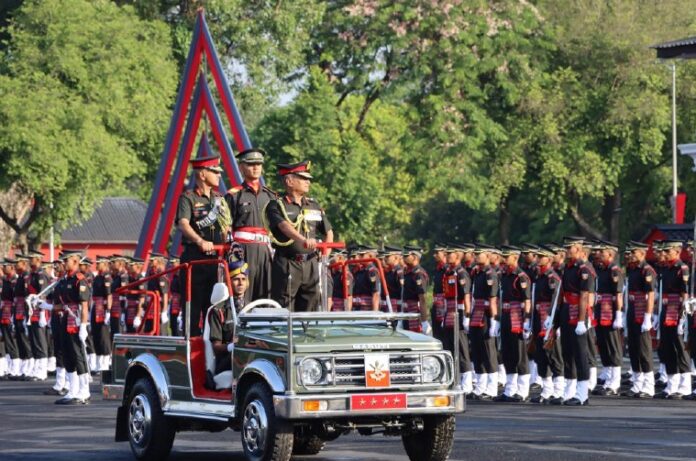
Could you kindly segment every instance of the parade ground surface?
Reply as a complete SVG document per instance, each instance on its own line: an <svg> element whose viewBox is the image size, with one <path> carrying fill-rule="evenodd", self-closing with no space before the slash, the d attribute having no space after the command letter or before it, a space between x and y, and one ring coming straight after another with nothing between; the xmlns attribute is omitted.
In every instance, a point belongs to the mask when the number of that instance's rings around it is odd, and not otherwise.
<svg viewBox="0 0 696 461"><path fill-rule="evenodd" d="M450 460L533 460L538 461L563 460L618 459L675 460L696 459L696 440L693 436L693 426L696 419L696 403L688 401L640 400L621 398L593 397L589 407L538 406L533 404L469 403L466 414L458 418L454 449ZM114 443L113 438L117 402L101 400L98 377L92 387L93 401L87 406L58 406L53 404L54 398L42 395L42 391L48 387L46 383L0 382L0 460L126 461L134 459L127 443ZM378 436L365 437L357 435L344 436L329 444L319 455L292 458L296 460L335 461L343 460L370 461L408 461L399 438ZM170 460L223 461L243 461L239 433L228 430L220 433L183 432L177 434Z"/></svg>

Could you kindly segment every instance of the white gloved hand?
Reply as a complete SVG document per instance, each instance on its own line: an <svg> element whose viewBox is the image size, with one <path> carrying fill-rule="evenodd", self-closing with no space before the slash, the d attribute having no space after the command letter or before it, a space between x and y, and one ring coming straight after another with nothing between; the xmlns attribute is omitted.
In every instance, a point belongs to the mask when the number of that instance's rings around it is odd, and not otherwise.
<svg viewBox="0 0 696 461"><path fill-rule="evenodd" d="M524 322L523 327L523 338L524 340L528 340L531 336L531 323L530 319L526 319Z"/></svg>
<svg viewBox="0 0 696 461"><path fill-rule="evenodd" d="M85 324L81 324L80 326L78 335L80 340L84 342L87 338L88 336L87 325Z"/></svg>
<svg viewBox="0 0 696 461"><path fill-rule="evenodd" d="M111 314L110 310L105 310L104 319L104 324L109 324L110 322Z"/></svg>
<svg viewBox="0 0 696 461"><path fill-rule="evenodd" d="M652 325L653 325L655 329L657 329L659 325L659 315L657 314L653 314L652 317Z"/></svg>
<svg viewBox="0 0 696 461"><path fill-rule="evenodd" d="M120 317L120 322L121 326L125 326L126 324L126 315L123 311Z"/></svg>
<svg viewBox="0 0 696 461"><path fill-rule="evenodd" d="M234 343L228 343L227 346L227 351L230 353L232 353L234 349Z"/></svg>
<svg viewBox="0 0 696 461"><path fill-rule="evenodd" d="M575 331L576 335L581 336L587 333L587 326L585 322L586 321L579 321L576 327Z"/></svg>
<svg viewBox="0 0 696 461"><path fill-rule="evenodd" d="M553 321L551 317L550 316L546 318L543 325L544 329L544 330L548 330L552 328L553 324Z"/></svg>
<svg viewBox="0 0 696 461"><path fill-rule="evenodd" d="M162 311L161 313L161 317L160 321L161 325L164 325L168 323L169 321L169 317L167 311Z"/></svg>
<svg viewBox="0 0 696 461"><path fill-rule="evenodd" d="M621 311L617 311L616 314L616 318L614 319L612 327L616 330L623 328L623 316Z"/></svg>
<svg viewBox="0 0 696 461"><path fill-rule="evenodd" d="M177 318L177 327L179 331L179 332L183 332L184 327L183 316L181 313Z"/></svg>
<svg viewBox="0 0 696 461"><path fill-rule="evenodd" d="M498 321L494 319L491 319L491 324L489 328L489 337L497 337L499 334L499 327L500 325Z"/></svg>
<svg viewBox="0 0 696 461"><path fill-rule="evenodd" d="M465 316L464 312L460 312L461 322L462 329L467 333L469 332L470 322L470 318Z"/></svg>
<svg viewBox="0 0 696 461"><path fill-rule="evenodd" d="M559 326L556 330L556 338L559 339L560 339L561 335L561 329Z"/></svg>
<svg viewBox="0 0 696 461"><path fill-rule="evenodd" d="M684 333L686 325L686 316L679 321L677 328L677 331L678 335L682 336Z"/></svg>
<svg viewBox="0 0 696 461"><path fill-rule="evenodd" d="M421 322L421 329L423 334L430 335L431 337L432 333L432 328L429 321L426 320Z"/></svg>
<svg viewBox="0 0 696 461"><path fill-rule="evenodd" d="M133 320L133 326L136 330L137 329L142 325L142 318L139 316L137 314Z"/></svg>
<svg viewBox="0 0 696 461"><path fill-rule="evenodd" d="M39 306L39 308L43 310L52 311L53 309L53 305L48 303L44 301L42 301Z"/></svg>
<svg viewBox="0 0 696 461"><path fill-rule="evenodd" d="M645 315L643 321L641 325L641 333L645 333L650 331L651 330L653 325L652 323L651 316L647 315Z"/></svg>
<svg viewBox="0 0 696 461"><path fill-rule="evenodd" d="M47 325L46 314L45 316L44 312L40 312L39 315L39 319L38 324L40 328L45 328Z"/></svg>

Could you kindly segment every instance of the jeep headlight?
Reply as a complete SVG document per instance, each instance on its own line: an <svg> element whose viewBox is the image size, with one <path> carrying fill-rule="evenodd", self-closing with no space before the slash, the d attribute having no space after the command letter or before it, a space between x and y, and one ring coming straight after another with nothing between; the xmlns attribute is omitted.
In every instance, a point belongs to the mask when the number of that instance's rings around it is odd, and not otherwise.
<svg viewBox="0 0 696 461"><path fill-rule="evenodd" d="M424 383L430 383L438 381L441 377L443 369L441 360L434 356L425 356L422 360L422 375Z"/></svg>
<svg viewBox="0 0 696 461"><path fill-rule="evenodd" d="M322 365L318 360L309 358L302 361L300 365L300 371L303 385L314 385L318 383L321 379L324 373Z"/></svg>

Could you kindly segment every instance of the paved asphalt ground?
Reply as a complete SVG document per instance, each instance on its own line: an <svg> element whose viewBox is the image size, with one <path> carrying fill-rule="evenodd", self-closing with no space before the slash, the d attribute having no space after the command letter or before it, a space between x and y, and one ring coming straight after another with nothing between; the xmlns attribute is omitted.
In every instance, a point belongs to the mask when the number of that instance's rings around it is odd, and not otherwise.
<svg viewBox="0 0 696 461"><path fill-rule="evenodd" d="M696 422L696 402L685 401L643 400L594 397L588 407L576 408L541 406L529 404L469 403L466 414L458 418L455 447L450 459L455 460L557 461L578 460L676 460L696 459L696 438L693 433ZM41 395L47 383L0 382L0 460L101 461L133 460L128 443L113 443L116 403L101 400L98 382L93 385L93 401L89 406L65 407L53 405L54 398ZM297 460L336 461L398 461L407 460L399 438L378 436L366 437L351 435L332 442L317 456L293 458ZM240 434L229 430L217 434L187 432L177 434L170 460L223 461L242 461Z"/></svg>

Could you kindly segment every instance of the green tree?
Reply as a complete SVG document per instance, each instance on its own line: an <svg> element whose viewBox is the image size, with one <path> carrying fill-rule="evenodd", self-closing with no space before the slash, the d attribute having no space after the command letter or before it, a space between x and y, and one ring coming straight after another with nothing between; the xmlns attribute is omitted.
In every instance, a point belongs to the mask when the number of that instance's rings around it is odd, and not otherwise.
<svg viewBox="0 0 696 461"><path fill-rule="evenodd" d="M171 44L166 27L160 22L139 20L131 7L120 7L109 1L63 0L24 1L15 14L9 32L11 39L0 63L0 162L0 187L4 190L14 187L31 197L33 205L27 216L13 216L0 208L0 217L15 230L21 244L26 244L30 229L34 239L39 239L52 221L64 226L88 217L108 191L122 187L127 179L136 185L144 181L145 166L158 163L176 85L175 65L171 55Z"/></svg>

